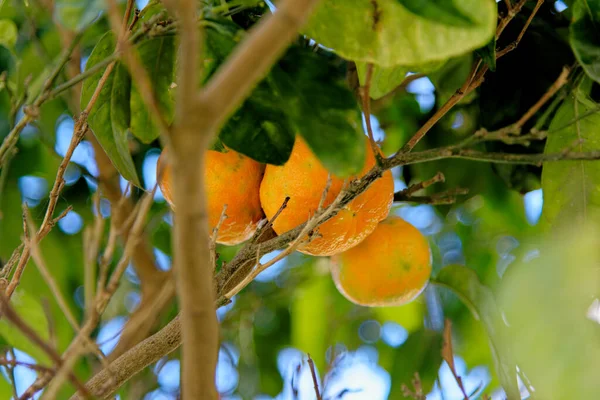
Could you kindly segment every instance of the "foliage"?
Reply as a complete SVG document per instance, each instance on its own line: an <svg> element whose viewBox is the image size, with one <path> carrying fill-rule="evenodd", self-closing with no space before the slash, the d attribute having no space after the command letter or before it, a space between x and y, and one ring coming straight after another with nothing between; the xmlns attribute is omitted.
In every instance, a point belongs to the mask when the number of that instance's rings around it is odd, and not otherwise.
<svg viewBox="0 0 600 400"><path fill-rule="evenodd" d="M549 1L537 9L534 1L451 0L322 0L299 32L285 32L294 41L265 69L219 128L210 145L221 152L231 148L264 164L285 165L299 134L330 173L345 178L362 170L367 111L365 105L367 85L372 129L384 155L368 176L346 182L347 200L391 167L397 192L392 212L419 228L430 244L433 274L427 289L413 302L399 307L362 307L351 303L337 291L330 274L330 260L293 252L257 276L255 280L217 310L221 333L217 387L224 396L303 398L315 393L306 355L313 357L324 398L349 398L356 390L374 398L411 398L406 388L450 399L464 397L442 354L444 319L451 320L455 364L468 393L504 393L511 400L533 387L538 398L595 398L600 390L593 374L598 368L597 214L600 179L598 172L600 89L600 1L571 0L561 12ZM152 193L157 178L156 159L167 139L159 122L176 131L178 112L181 25L171 9L154 0L127 20L129 51L110 28L111 3L97 0L43 0L0 0L0 286L10 305L34 333L27 334L4 314L0 320L0 399L13 397L10 378L17 375L19 394L31 383L30 363L42 368L56 367L49 354L31 339L33 334L62 356L78 334L65 317L66 306L86 333L110 358L125 318L132 322L151 299L151 317L132 330L146 336L162 330L180 311L169 290L171 260L178 256L171 211L160 192ZM256 0L201 1L198 91L207 89L255 33L254 26L271 12L268 5ZM185 349L163 354L118 389L121 398L176 398L179 393L178 364ZM215 287L223 289L219 277L241 261L266 263L291 246L293 237L265 232L248 247L216 245ZM29 259L22 202L29 208L41 257L57 286L47 285L39 259ZM87 347L85 356L75 358L72 377L86 383L103 365ZM418 132L426 133L411 152L399 151ZM155 108L150 105L139 71L147 75ZM89 129L79 145L70 142L81 125ZM75 389L66 382L56 398L68 398ZM266 252L261 246L279 241L278 252ZM128 2L116 2L119 19ZM566 79L557 81L563 67L570 67ZM131 50L140 71L124 55ZM150 271L140 268L140 257L150 263ZM347 377L359 371L367 382ZM268 49L254 49L259 60ZM6 287L18 282L12 297ZM15 270L23 257L21 278ZM115 276L115 286L101 284Z"/></svg>

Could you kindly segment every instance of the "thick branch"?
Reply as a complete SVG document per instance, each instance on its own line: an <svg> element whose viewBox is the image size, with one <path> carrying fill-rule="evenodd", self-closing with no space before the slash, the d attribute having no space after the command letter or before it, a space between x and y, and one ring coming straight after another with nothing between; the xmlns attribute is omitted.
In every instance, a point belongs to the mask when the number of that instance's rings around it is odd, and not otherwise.
<svg viewBox="0 0 600 400"><path fill-rule="evenodd" d="M218 352L218 325L213 305L215 296L212 283L212 268L210 260L208 222L204 181L204 157L210 141L216 132L209 119L210 115L196 104L198 85L197 75L199 43L196 12L196 2L192 0L179 0L176 9L180 25L180 50L174 130L170 138L173 170L174 201L177 205L173 235L174 261L173 268L176 280L176 288L181 314L182 335L183 341L181 387L183 399L216 399L215 374Z"/></svg>

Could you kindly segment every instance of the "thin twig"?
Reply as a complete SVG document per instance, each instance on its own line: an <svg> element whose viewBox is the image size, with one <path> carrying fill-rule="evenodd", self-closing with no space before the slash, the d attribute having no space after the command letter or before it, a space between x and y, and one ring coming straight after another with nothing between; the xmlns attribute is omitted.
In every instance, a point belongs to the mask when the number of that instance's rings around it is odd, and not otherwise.
<svg viewBox="0 0 600 400"><path fill-rule="evenodd" d="M444 105L437 110L431 118L423 125L421 127L406 144L398 154L410 152L418 143L440 119L461 100L463 99L465 95L469 92L476 73L482 61L478 61L474 66L468 77L462 86L448 99Z"/></svg>
<svg viewBox="0 0 600 400"><path fill-rule="evenodd" d="M4 293L0 293L0 309L4 317L9 321L33 343L45 353L56 365L61 366L63 364L59 354L47 343L24 321L21 318L9 303L8 299ZM69 380L84 394L85 398L92 398L89 392L83 385L73 374L70 370L68 376Z"/></svg>
<svg viewBox="0 0 600 400"><path fill-rule="evenodd" d="M314 388L317 400L322 400L322 397L319 391L318 381L317 378L314 363L310 355L311 354L308 354L308 358L307 362L308 362L314 386Z"/></svg>
<svg viewBox="0 0 600 400"><path fill-rule="evenodd" d="M569 68L564 67L560 75L539 100L514 124L514 129L517 131L521 129L529 119L561 89L568 81L568 77L570 72Z"/></svg>
<svg viewBox="0 0 600 400"><path fill-rule="evenodd" d="M406 196L410 196L418 191L428 187L436 183L445 182L445 177L442 172L438 172L436 175L429 179L409 186L398 193L399 195Z"/></svg>

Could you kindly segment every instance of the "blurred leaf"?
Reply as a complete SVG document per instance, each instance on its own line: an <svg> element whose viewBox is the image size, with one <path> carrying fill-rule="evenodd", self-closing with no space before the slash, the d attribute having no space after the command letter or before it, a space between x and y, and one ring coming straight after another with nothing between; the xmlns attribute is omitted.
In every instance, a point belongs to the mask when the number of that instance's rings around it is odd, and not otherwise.
<svg viewBox="0 0 600 400"><path fill-rule="evenodd" d="M516 365L512 362L508 349L503 345L499 336L502 322L499 310L492 292L489 288L481 284L477 275L472 269L458 265L451 265L441 269L436 278L431 281L435 285L451 290L470 310L474 318L482 322L488 334L491 349L499 379L510 400L520 398L516 377Z"/></svg>
<svg viewBox="0 0 600 400"><path fill-rule="evenodd" d="M7 380L4 375L0 377L0 397L2 398L11 399L13 394L12 386ZM2 1L0 0L0 8L2 5Z"/></svg>
<svg viewBox="0 0 600 400"><path fill-rule="evenodd" d="M589 76L596 81L600 83L600 0L576 0L573 6L573 21L570 27L570 43L577 59Z"/></svg>
<svg viewBox="0 0 600 400"><path fill-rule="evenodd" d="M375 315L378 321L383 324L388 321L392 321L397 323L400 325L410 333L416 332L423 327L423 320L425 308L425 304L422 302L417 300L398 307L374 307L372 311Z"/></svg>
<svg viewBox="0 0 600 400"><path fill-rule="evenodd" d="M542 218L544 226L548 228L555 225L581 223L590 217L590 212L600 206L600 193L597 188L600 177L600 165L596 162L569 161L544 164L542 174L542 185L544 196L544 204ZM592 101L580 90L576 90L575 95L567 98L557 112L550 126L550 131L546 144L545 153L555 153L565 151L586 151L595 150L600 147L600 114L595 113L573 123L573 119L578 117L591 110L597 109L599 105Z"/></svg>
<svg viewBox="0 0 600 400"><path fill-rule="evenodd" d="M471 53L466 55L450 59L440 68L428 75L436 90L436 101L438 105L443 104L462 86L468 77L471 71L471 68L473 57ZM464 98L462 102L466 102Z"/></svg>
<svg viewBox="0 0 600 400"><path fill-rule="evenodd" d="M296 131L304 138L308 145L326 168L333 174L340 177L345 177L358 172L364 167L365 157L365 146L361 115L357 102L345 82L344 78L328 60L307 49L292 47L273 70L271 74L275 83L276 92L281 98L278 106L284 109Z"/></svg>
<svg viewBox="0 0 600 400"><path fill-rule="evenodd" d="M392 384L389 399L409 399L412 397L405 397L402 390L402 385L406 385L410 388L412 387L411 383L414 378L415 372L418 372L423 386L424 393L430 393L437 378L439 368L442 362L441 350L443 341L442 335L438 332L426 329L422 329L411 334L406 341L395 353L395 359L393 369L390 371Z"/></svg>
<svg viewBox="0 0 600 400"><path fill-rule="evenodd" d="M459 27L471 27L477 24L472 19L453 4L452 0L397 0L401 5L416 15L435 22L447 25Z"/></svg>
<svg viewBox="0 0 600 400"><path fill-rule="evenodd" d="M496 40L495 35L491 41L484 46L476 50L477 53L488 66L493 73L496 69Z"/></svg>
<svg viewBox="0 0 600 400"><path fill-rule="evenodd" d="M371 82L370 97L375 100L391 92L399 86L406 78L407 72L428 74L443 66L446 60L439 62L434 62L412 67L410 66L383 67L376 65L373 66L373 74ZM366 77L366 71L367 63L361 62L356 62L360 85L364 85Z"/></svg>
<svg viewBox="0 0 600 400"><path fill-rule="evenodd" d="M163 221L161 221L156 230L152 231L152 240L153 246L160 250L162 252L171 257L172 257L171 227L170 225Z"/></svg>
<svg viewBox="0 0 600 400"><path fill-rule="evenodd" d="M597 378L597 372L600 367L600 320L599 261L598 243L599 231L596 223L589 220L587 224L570 227L533 243L528 250L535 249L539 251L539 257L518 263L505 278L499 291L499 303L505 312L507 322L511 328L505 333L512 344L515 356L520 369L531 382L535 389L535 397L541 399L593 399L600 393L600 382Z"/></svg>
<svg viewBox="0 0 600 400"><path fill-rule="evenodd" d="M148 72L154 91L155 96L163 116L168 124L173 123L174 101L170 87L173 82L174 66L176 49L174 36L161 36L142 42L137 49L142 63ZM136 85L132 83L130 100L131 116L131 133L145 143L150 143L160 135L159 129L154 123L150 114Z"/></svg>
<svg viewBox="0 0 600 400"><path fill-rule="evenodd" d="M385 67L418 65L434 61L439 61L471 51L486 44L495 33L497 13L496 3L486 0L466 0L454 3L454 8L473 21L473 26L465 27L450 26L417 16L401 5L399 0L358 0L350 2L345 0L323 0L318 7L303 32L324 46L331 48L342 57L356 61L370 62Z"/></svg>
<svg viewBox="0 0 600 400"><path fill-rule="evenodd" d="M311 279L301 286L297 288L291 301L290 316L291 314L291 345L305 353L309 353L313 359L319 371L323 372L325 367L325 354L329 343L326 342L329 326L329 319L327 311L329 294L331 290L332 283L329 275L315 275Z"/></svg>
<svg viewBox="0 0 600 400"><path fill-rule="evenodd" d="M78 31L82 30L96 19L104 9L104 2L101 0L56 0L54 3L54 11L55 19L65 28L72 31Z"/></svg>
<svg viewBox="0 0 600 400"><path fill-rule="evenodd" d="M130 120L130 105L129 100L131 80L126 70L122 65L117 64L108 78L99 95L97 100L88 117L88 122L94 134L117 169L128 181L139 187L140 183L129 151L128 140L128 128ZM110 55L114 50L114 39L111 32L107 32L93 50L86 64L86 70ZM90 100L104 72L99 71L83 82L81 101L81 109L85 108Z"/></svg>
<svg viewBox="0 0 600 400"><path fill-rule="evenodd" d="M18 289L13 295L11 299L11 304L15 311L21 318L25 318L27 325L31 328L44 340L48 340L48 326L47 319L42 306L38 299L22 289ZM11 346L28 354L41 364L47 364L51 361L47 354L36 345L15 326L5 318L0 319L0 333Z"/></svg>
<svg viewBox="0 0 600 400"><path fill-rule="evenodd" d="M12 20L8 19L0 19L0 45L3 45L9 49L13 49L16 43L18 34L17 26Z"/></svg>

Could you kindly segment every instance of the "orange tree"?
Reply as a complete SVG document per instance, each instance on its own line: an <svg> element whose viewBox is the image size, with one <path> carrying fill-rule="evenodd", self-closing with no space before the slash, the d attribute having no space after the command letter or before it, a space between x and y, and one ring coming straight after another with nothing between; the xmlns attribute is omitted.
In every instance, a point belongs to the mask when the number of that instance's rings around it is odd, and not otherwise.
<svg viewBox="0 0 600 400"><path fill-rule="evenodd" d="M137 398L370 398L595 398L600 395L598 329L600 321L598 283L599 128L600 0L483 0L277 0L0 0L0 283L0 397L26 399Z"/></svg>

